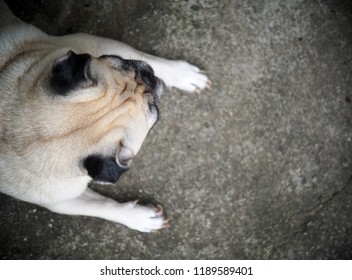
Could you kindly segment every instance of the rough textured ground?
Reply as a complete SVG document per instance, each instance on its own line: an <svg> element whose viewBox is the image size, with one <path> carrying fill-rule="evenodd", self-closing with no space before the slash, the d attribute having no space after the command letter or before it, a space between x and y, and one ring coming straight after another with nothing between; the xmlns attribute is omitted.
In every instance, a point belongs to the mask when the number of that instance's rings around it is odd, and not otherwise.
<svg viewBox="0 0 352 280"><path fill-rule="evenodd" d="M185 59L204 68L213 81L213 90L199 95L188 95L175 90L165 90L161 106L161 119L151 133L129 173L125 174L116 187L97 187L103 193L120 200L139 197L146 201L157 201L163 204L171 221L171 228L152 234L142 234L113 223L93 218L61 216L41 208L0 195L0 256L4 259L327 259L352 258L352 184L349 180L352 173L352 131L351 104L348 98L352 93L352 6L350 1L314 1L292 0L242 1L238 0L176 1L139 0L119 1L94 0L78 1L11 1L11 6L19 16L51 34L86 32L121 40L143 51L169 58Z"/></svg>

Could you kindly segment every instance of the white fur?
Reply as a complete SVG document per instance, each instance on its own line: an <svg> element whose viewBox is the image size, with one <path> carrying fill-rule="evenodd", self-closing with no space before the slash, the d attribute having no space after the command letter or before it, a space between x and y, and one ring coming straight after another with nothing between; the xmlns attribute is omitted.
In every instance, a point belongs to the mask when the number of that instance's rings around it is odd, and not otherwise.
<svg viewBox="0 0 352 280"><path fill-rule="evenodd" d="M103 196L87 188L80 196L75 198L58 203L48 205L47 208L55 212L63 214L92 216L108 220L122 224L130 228L143 232L151 232L162 228L165 221L161 211L154 207L150 206L144 206L140 205L135 202L119 203L109 198Z"/></svg>

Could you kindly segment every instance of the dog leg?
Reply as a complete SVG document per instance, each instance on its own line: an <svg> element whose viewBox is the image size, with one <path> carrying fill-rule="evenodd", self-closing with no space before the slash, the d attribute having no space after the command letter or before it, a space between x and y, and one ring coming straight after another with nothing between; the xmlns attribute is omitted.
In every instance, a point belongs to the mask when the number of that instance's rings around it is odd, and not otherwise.
<svg viewBox="0 0 352 280"><path fill-rule="evenodd" d="M147 58L146 56L146 62L150 64L154 70L157 77L161 78L167 87L171 88L174 87L187 92L201 93L202 90L209 89L211 88L211 83L207 76L198 67L188 63L189 62L178 60L169 60L157 57Z"/></svg>
<svg viewBox="0 0 352 280"><path fill-rule="evenodd" d="M45 206L50 210L61 214L74 215L92 216L116 222L124 225L130 228L143 232L151 232L168 226L168 222L163 215L162 207L145 206L140 205L136 202L119 203L111 199L101 195L88 188L87 188L83 194L76 198L59 203Z"/></svg>
<svg viewBox="0 0 352 280"><path fill-rule="evenodd" d="M163 80L163 81L167 87L174 87L187 92L192 92L199 93L205 89L210 89L211 83L207 76L198 67L181 60L169 60L144 53L137 50L123 43L110 39L103 38L87 34L79 33L81 34L68 35L60 37L67 46L71 46L82 52L87 52L97 57L104 55L117 55L125 59L143 60L150 64L154 71L156 76Z"/></svg>

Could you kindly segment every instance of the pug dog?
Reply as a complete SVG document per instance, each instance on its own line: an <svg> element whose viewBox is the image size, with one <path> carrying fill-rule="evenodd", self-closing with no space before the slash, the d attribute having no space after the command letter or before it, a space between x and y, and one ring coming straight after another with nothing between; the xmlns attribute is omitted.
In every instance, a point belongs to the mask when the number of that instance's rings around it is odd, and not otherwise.
<svg viewBox="0 0 352 280"><path fill-rule="evenodd" d="M158 104L162 91L162 81L169 87L174 87L184 91L197 93L210 87L210 80L199 68L184 61L173 61L145 54L117 41L84 34L77 34L58 37L48 35L36 28L23 22L14 16L4 2L0 1L0 181L0 191L17 199L36 204L57 213L72 215L92 216L112 221L142 232L151 232L167 227L170 223L164 216L161 206L142 205L135 201L120 203L101 195L86 186L92 181L115 184L121 175L128 170L131 160L138 152L149 131L157 121L159 116Z"/></svg>

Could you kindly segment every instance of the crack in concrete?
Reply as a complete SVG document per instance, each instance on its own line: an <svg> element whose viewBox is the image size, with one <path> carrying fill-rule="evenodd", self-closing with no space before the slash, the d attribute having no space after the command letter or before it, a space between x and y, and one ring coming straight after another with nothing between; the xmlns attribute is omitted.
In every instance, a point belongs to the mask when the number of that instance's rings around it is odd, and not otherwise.
<svg viewBox="0 0 352 280"><path fill-rule="evenodd" d="M296 230L286 239L278 244L279 245L274 246L268 250L267 256L264 257L267 259L271 259L274 253L278 250L291 242L298 234L303 233L306 231L308 223L312 221L315 216L329 203L339 194L345 191L352 183L352 174L345 184L341 189L336 191L330 196L321 201L318 205L311 209L308 213L304 215L303 220L297 227L297 230ZM295 216L298 214L294 214L287 219L291 220L293 216Z"/></svg>

